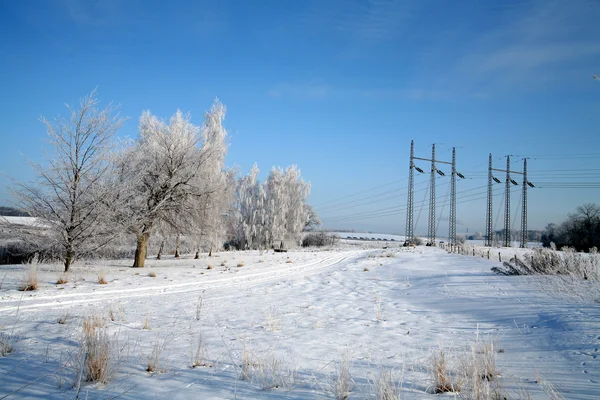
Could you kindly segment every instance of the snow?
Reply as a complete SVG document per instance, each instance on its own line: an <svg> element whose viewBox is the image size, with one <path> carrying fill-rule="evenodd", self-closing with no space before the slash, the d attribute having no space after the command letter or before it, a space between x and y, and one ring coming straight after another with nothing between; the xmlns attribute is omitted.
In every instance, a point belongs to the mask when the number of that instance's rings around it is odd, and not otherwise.
<svg viewBox="0 0 600 400"><path fill-rule="evenodd" d="M600 306L553 294L549 278L511 277L494 275L489 268L500 265L497 258L482 257L488 249L478 249L477 256L450 254L442 249L422 246L403 248L399 242L371 243L351 240L335 249L280 252L221 252L212 257L148 260L145 269L131 269L131 261L96 261L75 266L66 285L55 285L61 269L59 265L37 265L40 289L34 292L17 291L26 266L0 266L0 332L15 335L13 352L0 359L0 397L16 391L10 398L75 398L75 371L68 365L75 357L85 315L99 314L106 318L106 327L120 351L117 373L107 385L83 383L80 396L90 399L116 397L127 399L149 398L202 399L256 398L267 399L314 399L332 396L330 391L337 364L344 357L351 359L352 391L349 398L375 398L373 378L383 369L392 369L404 388L402 398L427 399L449 396L433 394L429 373L432 350L443 348L450 357L459 357L470 343L480 340L494 340L501 383L511 399L526 391L534 399L546 399L549 383L568 399L596 399L600 380ZM265 377L254 371L249 381L239 379L244 349L260 360L280 360L279 375L295 372L284 387L264 390ZM148 360L156 346L163 347L160 372L145 372ZM189 367L201 333L206 356L201 367ZM104 272L108 285L97 284L97 275ZM66 316L66 325L56 322Z"/></svg>
<svg viewBox="0 0 600 400"><path fill-rule="evenodd" d="M5 216L0 216L0 226L5 225L20 225L33 226L37 224L36 218L32 217Z"/></svg>

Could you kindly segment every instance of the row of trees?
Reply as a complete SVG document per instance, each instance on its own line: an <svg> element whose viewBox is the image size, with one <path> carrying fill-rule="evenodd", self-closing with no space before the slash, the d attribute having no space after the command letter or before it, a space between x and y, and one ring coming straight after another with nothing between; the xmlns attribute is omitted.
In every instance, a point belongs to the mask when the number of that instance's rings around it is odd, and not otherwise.
<svg viewBox="0 0 600 400"><path fill-rule="evenodd" d="M190 115L177 111L167 122L146 111L141 115L137 140L115 140L115 134L125 121L113 104L99 110L95 90L81 101L78 109L69 108L70 119L43 120L49 137L46 164L31 162L37 174L36 182L16 184L15 194L21 208L34 217L43 228L25 236L26 240L40 247L51 247L59 251L67 271L77 257L94 252L122 234L133 235L136 245L134 267L144 267L149 240L153 234L163 238L183 235L194 238L196 249L220 247L227 238L241 243L243 247L266 247L278 239L299 239L298 234L309 220L306 202L310 186L302 181L298 168L273 169L264 185L255 180L259 169L254 168L249 176L236 180L234 172L225 168L225 158L228 148L226 131L222 125L227 110L217 99L205 116L202 126L193 125Z"/></svg>
<svg viewBox="0 0 600 400"><path fill-rule="evenodd" d="M291 241L298 243L301 237L301 232L308 226L314 223L315 216L313 211L306 203L306 199L310 191L310 185L302 180L298 168L293 165L285 170L273 167L264 183L258 181L257 176L259 172L258 166L254 165L250 173L238 181L235 199L235 224L233 232L233 241L235 246L239 248L267 248Z"/></svg>
<svg viewBox="0 0 600 400"><path fill-rule="evenodd" d="M544 247L549 247L554 243L557 247L570 246L582 251L587 251L593 247L600 247L600 206L592 203L587 203L576 208L575 212L569 214L566 220L559 224L549 223L543 232L541 240Z"/></svg>

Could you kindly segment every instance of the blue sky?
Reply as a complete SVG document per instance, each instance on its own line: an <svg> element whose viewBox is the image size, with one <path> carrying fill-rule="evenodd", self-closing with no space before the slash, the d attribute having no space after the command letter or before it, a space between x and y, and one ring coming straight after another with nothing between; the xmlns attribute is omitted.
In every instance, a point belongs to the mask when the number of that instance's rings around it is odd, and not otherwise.
<svg viewBox="0 0 600 400"><path fill-rule="evenodd" d="M310 199L327 227L404 233L410 139L415 139L415 155L428 158L435 142L439 159L450 161L452 147L456 147L458 168L468 179L458 183L458 232L483 230L485 222L485 191L488 155L493 153L495 167L504 168L506 155L513 155L511 168L521 170L523 157L529 157L530 180L539 187L529 191L529 228L538 228L561 220L579 204L600 200L600 162L600 81L591 78L600 72L600 4L596 1L460 1L424 0L412 1L374 0L362 1L120 1L0 1L0 89L0 171L20 180L33 179L22 155L41 161L45 132L38 116L66 115L65 103L73 104L97 86L102 104L113 101L122 105L121 114L131 117L119 134L135 138L139 114L147 109L166 119L178 109L191 112L198 124L216 96L229 107L226 122L231 144L227 164L246 174L256 161L264 176L272 166L297 164L313 187ZM427 176L418 175L415 199L417 234L427 231ZM446 233L448 178L440 178L437 185L439 234ZM9 202L7 179L0 180L0 202ZM493 214L502 206L502 187L498 185ZM514 212L519 211L519 185L511 198ZM419 166L428 171L429 167L424 161Z"/></svg>

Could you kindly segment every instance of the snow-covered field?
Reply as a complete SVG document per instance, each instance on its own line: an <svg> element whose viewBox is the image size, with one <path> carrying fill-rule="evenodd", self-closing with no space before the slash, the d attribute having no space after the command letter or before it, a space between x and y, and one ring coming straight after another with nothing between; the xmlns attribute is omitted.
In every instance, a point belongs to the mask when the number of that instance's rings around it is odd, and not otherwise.
<svg viewBox="0 0 600 400"><path fill-rule="evenodd" d="M223 252L211 258L147 261L147 269L129 269L130 261L105 261L76 266L65 285L56 285L61 269L60 265L38 265L39 290L32 292L17 291L26 266L0 266L0 332L11 339L13 351L0 359L0 398L76 398L78 344L81 340L83 317L101 316L111 341L116 373L108 384L82 382L79 398L262 399L303 399L334 398L336 377L343 368L342 360L350 361L351 389L349 398L375 398L380 371L389 371L401 388L401 398L420 399L446 398L454 394L435 394L430 374L433 355L443 349L452 372L466 357L470 343L494 343L499 381L507 398L551 399L553 389L568 399L597 399L600 386L600 306L554 295L540 288L540 281L548 288L549 279L497 276L489 268L500 265L496 258L450 254L440 248L420 247L403 248L391 241L386 249L344 243L338 248L321 251L292 251L287 253ZM98 284L98 275L104 274L108 284ZM146 372L150 359L154 364L153 372Z"/></svg>

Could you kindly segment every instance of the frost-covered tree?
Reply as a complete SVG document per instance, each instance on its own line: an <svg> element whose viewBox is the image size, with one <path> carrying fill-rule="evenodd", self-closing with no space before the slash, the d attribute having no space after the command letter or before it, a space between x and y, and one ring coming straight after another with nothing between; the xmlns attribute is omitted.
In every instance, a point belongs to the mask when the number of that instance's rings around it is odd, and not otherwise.
<svg viewBox="0 0 600 400"><path fill-rule="evenodd" d="M113 201L114 192L108 183L112 171L110 158L114 134L124 122L125 118L119 116L117 108L110 103L105 109L98 109L97 90L80 100L80 106L77 110L67 105L70 115L68 120L58 117L53 121L41 118L47 130L49 147L46 152L47 164L31 163L38 177L33 183L18 183L16 196L20 207L38 220L48 234L44 238L47 246L60 249L66 273L77 256L93 251L104 245L114 236L114 232L107 222L108 205Z"/></svg>
<svg viewBox="0 0 600 400"><path fill-rule="evenodd" d="M313 207L307 204L308 205L305 205L308 218L304 228L304 231L314 231L317 227L321 225L321 221L317 214L314 210Z"/></svg>
<svg viewBox="0 0 600 400"><path fill-rule="evenodd" d="M258 166L255 164L249 174L239 179L236 190L235 205L234 240L239 248L263 248L267 245L266 228L266 215L265 202L266 194L263 186L257 178L259 171Z"/></svg>
<svg viewBox="0 0 600 400"><path fill-rule="evenodd" d="M137 243L134 263L133 267L143 267L146 256L148 241L156 224L160 221L166 222L176 233L189 233L195 230L204 214L199 206L207 197L215 193L220 182L211 178L215 160L220 161L227 149L216 145L224 142L225 132L214 132L205 127L201 128L191 123L190 117L177 110L168 123L159 119L148 111L141 115L139 127L140 137L121 157L121 186L125 192L123 196L123 216L129 231L135 234ZM224 108L217 100L206 118L212 118L215 113L220 115L215 119L222 121L224 114Z"/></svg>
<svg viewBox="0 0 600 400"><path fill-rule="evenodd" d="M234 240L239 248L262 248L274 246L286 241L299 243L301 234L309 218L309 209L305 203L311 187L300 178L300 172L295 165L285 170L281 168L273 168L264 184L257 180L259 170L255 164L249 175L241 178L238 183L236 191L236 222L234 230Z"/></svg>
<svg viewBox="0 0 600 400"><path fill-rule="evenodd" d="M203 246L208 248L211 255L213 249L220 247L225 238L225 217L227 209L230 205L233 192L231 185L231 173L225 170L225 159L227 151L227 132L223 126L223 121L226 114L226 107L216 99L209 112L206 113L202 130L204 142L202 149L202 155L206 160L200 184L204 189L204 195L198 199L196 207L199 214L196 219L196 230L195 234L198 238L198 247Z"/></svg>

